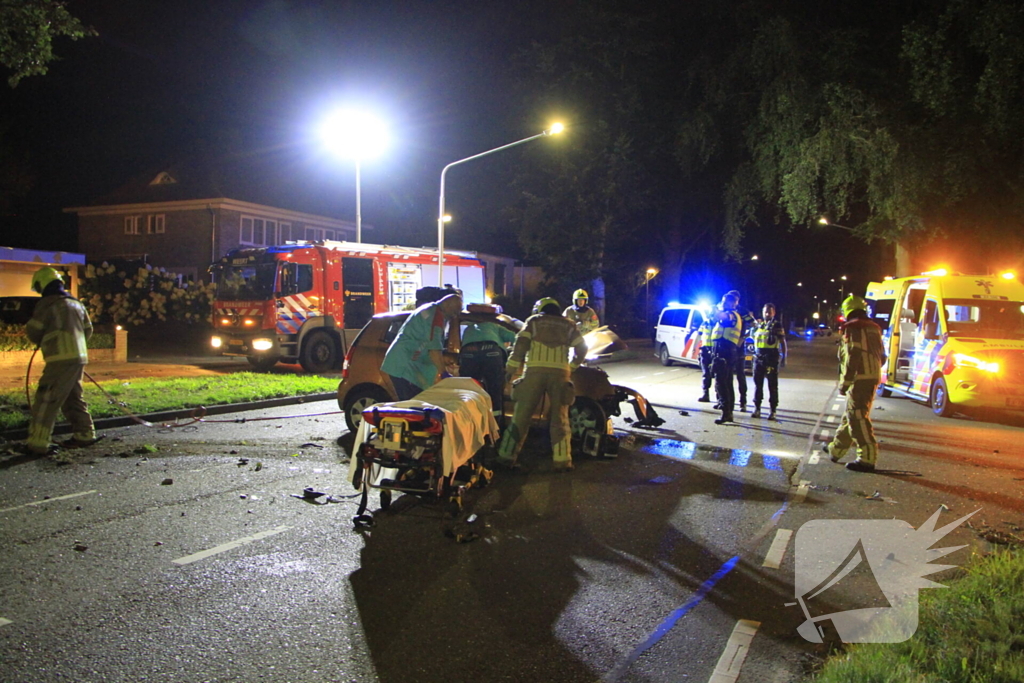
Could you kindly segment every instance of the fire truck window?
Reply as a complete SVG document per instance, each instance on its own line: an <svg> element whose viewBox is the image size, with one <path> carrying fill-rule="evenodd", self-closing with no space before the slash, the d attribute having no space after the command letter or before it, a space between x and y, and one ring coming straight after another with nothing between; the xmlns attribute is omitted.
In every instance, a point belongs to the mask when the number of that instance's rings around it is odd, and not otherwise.
<svg viewBox="0 0 1024 683"><path fill-rule="evenodd" d="M297 270L298 270L296 279L297 285L297 293L303 293L313 289L313 270L311 265L301 264L297 264Z"/></svg>

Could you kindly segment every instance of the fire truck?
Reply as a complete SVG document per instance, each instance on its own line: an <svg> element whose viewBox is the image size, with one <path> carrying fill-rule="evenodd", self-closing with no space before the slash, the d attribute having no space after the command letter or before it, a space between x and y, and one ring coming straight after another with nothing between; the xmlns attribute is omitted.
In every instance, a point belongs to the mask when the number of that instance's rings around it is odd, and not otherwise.
<svg viewBox="0 0 1024 683"><path fill-rule="evenodd" d="M279 362L298 363L308 372L321 373L338 370L350 342L374 314L412 308L419 287L437 282L438 255L436 250L333 241L287 243L279 246L233 249L211 268L216 286L211 346L222 355L246 357L253 367L264 372ZM444 251L444 282L463 291L465 303L485 303L485 266L472 252Z"/></svg>

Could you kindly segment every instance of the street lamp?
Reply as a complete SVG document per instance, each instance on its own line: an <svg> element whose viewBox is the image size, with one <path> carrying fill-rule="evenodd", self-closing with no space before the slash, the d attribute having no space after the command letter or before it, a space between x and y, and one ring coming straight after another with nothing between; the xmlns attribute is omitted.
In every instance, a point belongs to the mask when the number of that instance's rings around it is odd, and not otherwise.
<svg viewBox="0 0 1024 683"><path fill-rule="evenodd" d="M826 216L822 216L818 219L818 223L825 226L829 226L839 228L847 231L853 233L857 232L856 230L847 226L842 225L831 222Z"/></svg>
<svg viewBox="0 0 1024 683"><path fill-rule="evenodd" d="M645 271L645 286L646 290L645 297L646 302L645 309L645 325L650 323L650 309L649 286L650 280L654 278L659 272L657 268L651 267Z"/></svg>
<svg viewBox="0 0 1024 683"><path fill-rule="evenodd" d="M440 193L438 223L438 250L439 254L438 265L438 286L443 287L444 230L445 202L445 178L447 171L452 167L473 160L546 136L560 134L564 129L564 125L560 123L554 123L549 129L535 135L450 163L443 168L440 179Z"/></svg>
<svg viewBox="0 0 1024 683"><path fill-rule="evenodd" d="M356 173L356 242L361 244L361 161L375 157L381 153L388 143L388 136L385 126L377 119L368 113L345 109L332 113L324 122L321 128L321 136L329 149L341 156L354 160Z"/></svg>

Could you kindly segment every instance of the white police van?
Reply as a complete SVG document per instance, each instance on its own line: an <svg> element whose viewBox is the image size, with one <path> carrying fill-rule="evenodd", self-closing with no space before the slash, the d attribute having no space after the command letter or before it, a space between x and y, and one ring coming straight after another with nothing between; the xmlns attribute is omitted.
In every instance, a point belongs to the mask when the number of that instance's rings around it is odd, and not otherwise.
<svg viewBox="0 0 1024 683"><path fill-rule="evenodd" d="M687 304L671 303L661 311L656 328L654 350L662 365L670 366L677 362L685 364L699 365L701 341L699 329L704 320L712 315L712 306L705 304ZM754 350L753 339L749 337L745 339L745 368L751 369Z"/></svg>

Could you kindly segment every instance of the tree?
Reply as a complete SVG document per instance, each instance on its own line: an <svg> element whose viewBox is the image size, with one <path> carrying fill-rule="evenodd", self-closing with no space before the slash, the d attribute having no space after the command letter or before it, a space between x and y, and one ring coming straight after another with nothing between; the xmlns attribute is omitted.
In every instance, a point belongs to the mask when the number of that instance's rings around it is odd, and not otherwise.
<svg viewBox="0 0 1024 683"><path fill-rule="evenodd" d="M0 0L0 64L13 72L8 79L9 86L14 87L25 77L46 74L49 63L57 58L53 51L53 38L65 36L75 40L97 34L94 30L85 26L67 11L64 3L51 0Z"/></svg>

